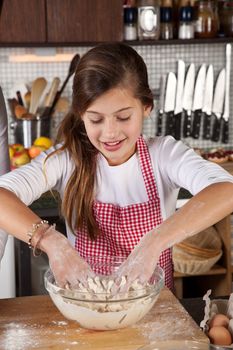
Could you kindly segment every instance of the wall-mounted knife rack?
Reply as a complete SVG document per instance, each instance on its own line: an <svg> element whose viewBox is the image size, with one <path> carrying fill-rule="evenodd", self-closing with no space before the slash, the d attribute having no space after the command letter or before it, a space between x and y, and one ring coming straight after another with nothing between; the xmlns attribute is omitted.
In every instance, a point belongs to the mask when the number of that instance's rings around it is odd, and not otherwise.
<svg viewBox="0 0 233 350"><path fill-rule="evenodd" d="M177 63L180 58L185 62L186 73L191 63L194 63L196 69L195 76L196 77L199 69L203 63L205 63L206 69L206 75L210 65L213 65L214 81L214 86L215 86L218 75L221 70L226 67L226 42L219 43L212 43L212 42L205 45L170 45L158 47L159 46L150 47L150 50L146 47L135 47L143 56L147 64L149 72L149 78L153 89L155 101L155 107L150 119L145 121L144 126L144 132L146 135L153 136L157 134L157 130L160 90L160 80L161 76L166 75L170 72L174 72L177 73ZM229 118L228 129L229 127L228 143L222 142L222 137L219 137L218 141L203 138L203 119L201 126L200 134L197 138L189 137L185 137L181 134L181 139L190 146L205 149L216 149L218 148L233 149L233 86L230 86L229 111ZM166 116L163 120L163 134L167 134L164 131L166 127ZM232 55L231 57L231 77L232 75ZM213 120L211 120L211 127L213 130Z"/></svg>
<svg viewBox="0 0 233 350"><path fill-rule="evenodd" d="M156 133L156 123L158 103L158 95L161 75L165 75L169 72L177 72L177 61L180 59L184 60L187 68L192 61L198 68L202 63L206 63L206 65L213 64L214 72L214 78L216 79L218 73L225 66L226 60L225 48L228 41L233 44L233 38L226 38L222 39L216 38L217 39L187 40L173 40L168 43L167 41L137 42L132 42L132 46L141 54L147 64L150 86L155 92L155 110L151 113L151 117L146 120L144 126L144 133L149 136L154 136ZM24 81L29 82L38 76L44 76L50 82L54 76L59 76L61 80L66 76L68 62L60 62L44 64L28 62L14 63L9 61L9 56L31 54L33 48L2 47L0 51L0 71L2 88L6 99L12 97L12 89L17 81ZM213 142L210 140L187 138L182 139L191 146L206 149L224 147L233 148L233 88L231 85L230 97L229 142L227 145L220 142ZM73 47L56 47L57 53L66 53L73 54L77 52L77 46ZM56 131L58 125L63 117L62 113L53 119L53 130ZM71 99L72 91L72 80L65 89L64 95ZM80 55L84 54L91 46L80 46L78 48ZM13 135L9 134L9 142L13 142ZM8 110L9 120L10 124L10 113Z"/></svg>

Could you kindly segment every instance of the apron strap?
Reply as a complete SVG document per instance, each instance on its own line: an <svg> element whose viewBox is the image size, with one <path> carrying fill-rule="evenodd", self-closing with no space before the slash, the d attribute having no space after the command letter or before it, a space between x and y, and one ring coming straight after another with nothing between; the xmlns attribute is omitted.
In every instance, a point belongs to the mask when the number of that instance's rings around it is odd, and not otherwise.
<svg viewBox="0 0 233 350"><path fill-rule="evenodd" d="M146 189L146 190L149 200L151 200L157 197L158 197L156 182L153 170L150 156L147 144L146 143L142 136L140 136L137 141L137 148L139 156L139 160L143 177Z"/></svg>

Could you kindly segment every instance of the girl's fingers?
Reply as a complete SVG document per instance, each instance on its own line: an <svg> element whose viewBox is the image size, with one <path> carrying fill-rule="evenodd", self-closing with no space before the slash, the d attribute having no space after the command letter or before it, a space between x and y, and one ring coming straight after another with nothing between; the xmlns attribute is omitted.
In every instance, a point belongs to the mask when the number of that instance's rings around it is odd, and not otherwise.
<svg viewBox="0 0 233 350"><path fill-rule="evenodd" d="M65 288L66 284L67 284L67 280L62 279L58 277L56 277L55 280L57 286L61 288Z"/></svg>
<svg viewBox="0 0 233 350"><path fill-rule="evenodd" d="M112 295L115 296L120 290L121 285L122 277L118 276L119 277L114 278L114 283L110 290Z"/></svg>

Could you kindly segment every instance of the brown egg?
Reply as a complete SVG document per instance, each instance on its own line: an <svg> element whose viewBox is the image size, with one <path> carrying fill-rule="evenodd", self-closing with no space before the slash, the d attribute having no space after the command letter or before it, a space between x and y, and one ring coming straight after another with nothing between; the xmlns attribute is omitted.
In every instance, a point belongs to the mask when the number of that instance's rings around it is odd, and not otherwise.
<svg viewBox="0 0 233 350"><path fill-rule="evenodd" d="M218 314L214 315L212 319L211 319L209 323L209 327L211 328L215 326L222 326L228 328L229 323L229 319L226 315L222 314Z"/></svg>
<svg viewBox="0 0 233 350"><path fill-rule="evenodd" d="M231 345L232 341L232 338L230 332L225 327L221 326L214 326L209 330L208 335L212 344L219 345L223 345L228 346L226 345Z"/></svg>

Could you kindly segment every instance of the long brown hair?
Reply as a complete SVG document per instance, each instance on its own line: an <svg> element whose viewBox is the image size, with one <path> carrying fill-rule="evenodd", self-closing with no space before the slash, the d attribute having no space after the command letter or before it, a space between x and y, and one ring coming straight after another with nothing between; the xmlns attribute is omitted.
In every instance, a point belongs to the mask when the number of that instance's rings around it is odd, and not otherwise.
<svg viewBox="0 0 233 350"><path fill-rule="evenodd" d="M77 67L73 82L73 88L72 105L70 113L63 120L58 131L58 141L63 144L59 151L67 150L75 165L75 168L66 186L62 206L62 213L66 219L69 225L74 231L78 228L82 228L85 223L90 238L95 239L99 233L99 229L94 218L93 209L93 202L95 195L94 190L96 174L96 166L97 150L90 142L86 132L84 124L82 120L82 116L90 105L99 97L111 89L118 87L130 88L134 95L134 97L139 99L144 105L153 107L153 96L148 84L147 68L141 56L131 47L121 43L109 43L96 46L83 55Z"/></svg>

